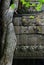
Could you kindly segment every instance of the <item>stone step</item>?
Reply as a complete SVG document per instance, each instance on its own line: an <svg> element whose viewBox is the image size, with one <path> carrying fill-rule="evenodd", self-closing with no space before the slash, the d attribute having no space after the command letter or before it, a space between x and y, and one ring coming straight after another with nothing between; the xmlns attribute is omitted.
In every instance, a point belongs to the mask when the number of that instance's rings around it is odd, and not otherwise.
<svg viewBox="0 0 44 65"><path fill-rule="evenodd" d="M18 46L16 47L16 51L14 57L15 58L34 58L39 57L37 58L41 57L40 58L44 57L44 46L40 46L42 45L38 46Z"/></svg>
<svg viewBox="0 0 44 65"><path fill-rule="evenodd" d="M19 46L25 45L27 46L30 45L28 46L33 45L40 45L38 44L44 45L44 35L32 34L29 35L23 34L19 35L15 35L17 36L17 45L21 45Z"/></svg>
<svg viewBox="0 0 44 65"><path fill-rule="evenodd" d="M41 25L44 25L44 12L40 13L32 14L25 14L21 16L23 17L15 17L13 21L14 25L17 26L23 26L21 25L28 26L39 25L43 26ZM20 15L21 15L21 14L20 13Z"/></svg>
<svg viewBox="0 0 44 65"><path fill-rule="evenodd" d="M14 26L16 34L31 34L35 33L44 34L44 26L38 26L32 25L34 26Z"/></svg>

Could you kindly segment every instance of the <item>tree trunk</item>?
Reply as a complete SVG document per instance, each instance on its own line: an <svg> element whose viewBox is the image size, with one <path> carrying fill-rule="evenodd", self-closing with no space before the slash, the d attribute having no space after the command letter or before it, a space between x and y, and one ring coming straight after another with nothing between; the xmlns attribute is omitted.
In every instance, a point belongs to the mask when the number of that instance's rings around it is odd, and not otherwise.
<svg viewBox="0 0 44 65"><path fill-rule="evenodd" d="M2 46L1 52L2 50L1 55L3 52L5 42L6 30L6 23L5 25L6 20L4 15L6 11L10 6L10 1L12 0L2 0L1 11L2 15L2 19L1 19L3 27L3 32L2 41L1 47Z"/></svg>
<svg viewBox="0 0 44 65"><path fill-rule="evenodd" d="M2 49L1 50L3 55L0 61L0 65L12 65L13 55L14 55L14 51L16 47L17 42L15 33L14 28L12 21L13 20L14 8L13 10L11 9L10 8L10 4L11 0L2 0L1 13L2 11L2 19L3 27L3 31L2 42L1 46L2 44Z"/></svg>
<svg viewBox="0 0 44 65"><path fill-rule="evenodd" d="M1 60L0 65L12 65L13 55L14 55L14 51L16 47L16 42L17 44L16 40L16 36L14 31L14 27L12 23L10 23L7 28L7 34L6 39L6 43L5 47L4 54Z"/></svg>

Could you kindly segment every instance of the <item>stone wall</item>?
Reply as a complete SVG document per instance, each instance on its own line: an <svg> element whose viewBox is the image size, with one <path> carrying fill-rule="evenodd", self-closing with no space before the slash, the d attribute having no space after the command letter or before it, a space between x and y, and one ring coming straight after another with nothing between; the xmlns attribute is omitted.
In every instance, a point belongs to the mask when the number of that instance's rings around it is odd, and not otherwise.
<svg viewBox="0 0 44 65"><path fill-rule="evenodd" d="M15 57L20 58L20 57L24 58L22 57L33 58L31 57L35 58L40 57L44 57L44 12L37 12L39 13L29 14L23 14L23 15L19 17L19 16L14 17L13 23L14 23L15 30L17 38L17 45L15 55ZM32 17L33 15L33 19ZM20 13L20 15L21 15L21 14Z"/></svg>

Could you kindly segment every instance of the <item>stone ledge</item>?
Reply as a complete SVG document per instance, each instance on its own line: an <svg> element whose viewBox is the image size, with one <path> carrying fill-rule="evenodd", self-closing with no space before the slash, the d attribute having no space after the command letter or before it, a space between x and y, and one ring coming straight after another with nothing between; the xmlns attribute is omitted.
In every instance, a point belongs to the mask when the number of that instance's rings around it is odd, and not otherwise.
<svg viewBox="0 0 44 65"><path fill-rule="evenodd" d="M40 13L36 14L38 13L34 14L36 13L33 14L26 14L20 17L14 17L13 21L15 26L19 26L20 24L20 27L23 23L24 26L28 26L37 25L44 25L44 12ZM34 18L30 18L31 15L33 17L34 15ZM21 14L20 13L20 15L21 15Z"/></svg>
<svg viewBox="0 0 44 65"><path fill-rule="evenodd" d="M15 35L17 36L17 45L30 45L28 46L33 45L38 45L36 44L40 45L38 44L44 45L44 35L34 34L23 34L19 35Z"/></svg>
<svg viewBox="0 0 44 65"><path fill-rule="evenodd" d="M39 57L37 58L41 57L40 58L44 57L44 46L40 45L38 46L17 46L16 49L15 56L16 58L25 57L30 58Z"/></svg>
<svg viewBox="0 0 44 65"><path fill-rule="evenodd" d="M24 34L22 33L26 34L27 32L27 34L34 33L39 33L44 34L44 26L38 26L32 25L34 26L15 26L14 25L16 34Z"/></svg>

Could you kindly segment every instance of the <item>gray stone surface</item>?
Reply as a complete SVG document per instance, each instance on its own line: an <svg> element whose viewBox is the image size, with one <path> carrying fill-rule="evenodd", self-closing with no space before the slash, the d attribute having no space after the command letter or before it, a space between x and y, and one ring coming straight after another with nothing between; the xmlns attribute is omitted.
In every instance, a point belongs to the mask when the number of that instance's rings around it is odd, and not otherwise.
<svg viewBox="0 0 44 65"><path fill-rule="evenodd" d="M17 45L15 55L15 57L20 58L20 57L24 57L31 58L32 56L32 58L36 57L34 58L41 57L39 58L44 57L44 12L40 13L36 14L38 13L35 14L30 14L26 16L19 17L15 17L13 21L16 34L17 38ZM35 16L33 17L35 18L30 18L31 15Z"/></svg>

